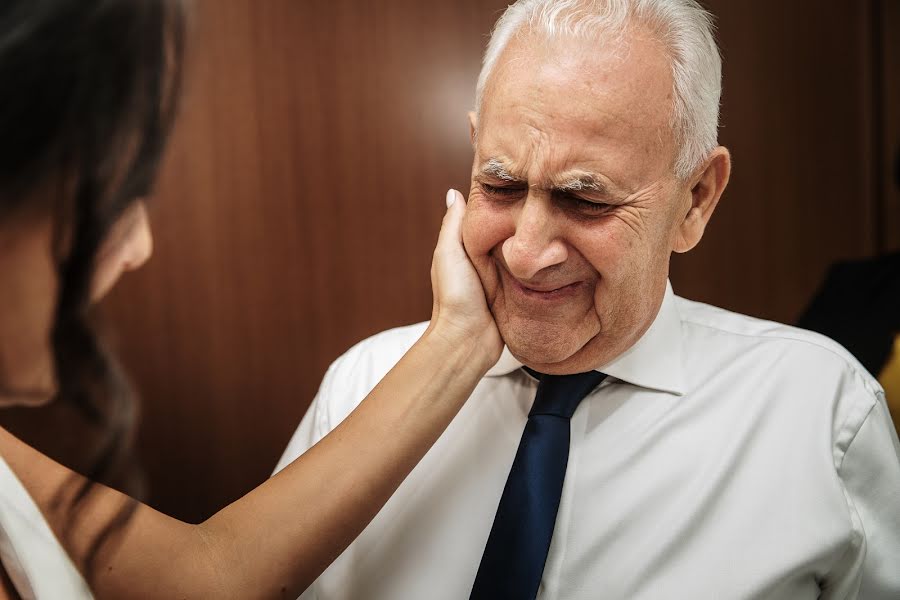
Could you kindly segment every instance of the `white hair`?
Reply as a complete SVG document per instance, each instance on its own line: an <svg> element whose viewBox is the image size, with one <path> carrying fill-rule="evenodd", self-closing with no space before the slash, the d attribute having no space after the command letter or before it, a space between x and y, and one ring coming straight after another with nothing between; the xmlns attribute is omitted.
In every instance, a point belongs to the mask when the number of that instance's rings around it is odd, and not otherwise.
<svg viewBox="0 0 900 600"><path fill-rule="evenodd" d="M537 33L551 39L558 37L576 37L596 39L601 35L620 35L630 24L640 24L648 28L664 44L670 59L673 77L673 108L671 125L678 149L674 169L677 176L685 180L708 156L717 144L721 87L721 58L714 37L713 17L694 0L519 0L507 8L496 24L486 50L476 92L476 111L480 111L488 81L500 57L512 38L522 32Z"/></svg>

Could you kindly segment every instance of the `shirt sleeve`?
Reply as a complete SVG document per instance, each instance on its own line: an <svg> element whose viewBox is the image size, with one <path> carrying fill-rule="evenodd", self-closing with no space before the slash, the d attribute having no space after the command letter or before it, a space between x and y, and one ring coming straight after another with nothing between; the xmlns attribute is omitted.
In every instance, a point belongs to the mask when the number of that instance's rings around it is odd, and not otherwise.
<svg viewBox="0 0 900 600"><path fill-rule="evenodd" d="M328 418L327 406L333 387L334 374L339 361L335 361L326 372L318 392L285 449L274 470L273 475L284 469L294 460L303 454L325 436L332 428ZM311 585L297 600L317 600L315 585Z"/></svg>
<svg viewBox="0 0 900 600"><path fill-rule="evenodd" d="M361 366L361 357L365 356L366 343L364 342L352 348L329 366L316 395L276 466L273 475L282 470L316 444L337 426L369 392L374 383L369 384L366 369ZM315 582L296 600L316 600L319 596Z"/></svg>
<svg viewBox="0 0 900 600"><path fill-rule="evenodd" d="M313 400L273 471L273 475L279 472L323 438L333 428L327 416L328 402L332 394L334 375L339 361L335 361L328 369L324 377L317 394Z"/></svg>
<svg viewBox="0 0 900 600"><path fill-rule="evenodd" d="M846 562L853 563L849 571L859 583L858 599L863 600L895 600L900 598L900 446L883 395L878 392L876 400L847 448L838 471L845 488L854 529L858 539L855 552L847 552Z"/></svg>
<svg viewBox="0 0 900 600"><path fill-rule="evenodd" d="M273 474L279 472L325 437L349 415L424 332L427 322L415 325L388 331L363 341L351 348L330 365L315 397L277 464ZM320 595L318 583L314 582L298 600L316 600Z"/></svg>
<svg viewBox="0 0 900 600"><path fill-rule="evenodd" d="M343 354L330 365L315 397L277 464L273 474L277 473L321 440L346 418L377 384L383 374L372 369L370 364L370 340L364 340Z"/></svg>

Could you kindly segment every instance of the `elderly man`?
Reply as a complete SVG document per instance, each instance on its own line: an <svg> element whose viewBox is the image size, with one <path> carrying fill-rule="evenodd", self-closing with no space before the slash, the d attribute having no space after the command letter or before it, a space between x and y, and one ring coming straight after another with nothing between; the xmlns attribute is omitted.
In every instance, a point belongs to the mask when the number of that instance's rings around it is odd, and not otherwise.
<svg viewBox="0 0 900 600"><path fill-rule="evenodd" d="M692 0L519 0L499 20L487 50L471 127L475 158L463 238L508 349L443 436L365 532L304 595L307 599L432 600L529 598L564 599L757 598L793 600L819 598L900 599L900 450L879 385L844 349L818 335L676 298L667 282L670 255L696 246L729 179L730 154L716 143L721 66L708 15ZM280 464L299 456L342 420L424 331L425 324L385 332L357 345L333 364Z"/></svg>

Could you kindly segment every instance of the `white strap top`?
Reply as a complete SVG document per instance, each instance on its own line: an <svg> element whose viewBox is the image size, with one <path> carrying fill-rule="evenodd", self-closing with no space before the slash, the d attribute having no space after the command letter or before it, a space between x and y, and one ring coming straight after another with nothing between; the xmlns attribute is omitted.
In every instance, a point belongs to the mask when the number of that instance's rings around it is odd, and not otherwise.
<svg viewBox="0 0 900 600"><path fill-rule="evenodd" d="M93 596L84 580L52 532L47 522L26 490L4 460L0 456L0 560L19 594L25 600L55 600L64 598L74 600L92 600Z"/></svg>

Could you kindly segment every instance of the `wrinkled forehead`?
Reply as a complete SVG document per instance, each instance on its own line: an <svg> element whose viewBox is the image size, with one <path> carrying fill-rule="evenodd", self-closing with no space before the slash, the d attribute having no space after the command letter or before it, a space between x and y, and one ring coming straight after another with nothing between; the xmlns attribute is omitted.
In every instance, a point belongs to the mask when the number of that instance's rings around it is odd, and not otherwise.
<svg viewBox="0 0 900 600"><path fill-rule="evenodd" d="M504 156L508 165L521 171L531 169L549 176L561 169L598 170L626 181L652 172L660 173L674 165L675 145L672 129L673 81L669 59L661 43L638 30L607 40L556 38L549 41L531 33L515 36L500 58L486 88L477 126L477 151L481 158Z"/></svg>

